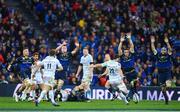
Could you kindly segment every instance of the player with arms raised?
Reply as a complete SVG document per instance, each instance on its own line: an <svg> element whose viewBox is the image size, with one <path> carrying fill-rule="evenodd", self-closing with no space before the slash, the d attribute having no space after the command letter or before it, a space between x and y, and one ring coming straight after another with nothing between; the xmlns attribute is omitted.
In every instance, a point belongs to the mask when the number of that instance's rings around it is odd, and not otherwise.
<svg viewBox="0 0 180 112"><path fill-rule="evenodd" d="M121 33L121 37L118 49L119 54L120 58L120 62L122 66L123 73L124 73L129 86L130 86L130 91L127 97L128 97L128 99L131 97L136 97L137 101L134 102L137 103L138 103L139 99L138 92L137 94L137 89L136 85L138 81L137 78L137 72L135 70L135 56L134 45L131 39L131 33L128 33L126 34L128 42L130 46L130 48L128 49L124 49L124 52L122 49L123 42L125 41L125 34L123 33Z"/></svg>
<svg viewBox="0 0 180 112"><path fill-rule="evenodd" d="M153 36L151 36L151 48L153 52L153 53L156 57L156 66L158 70L158 77L159 83L161 87L162 92L165 98L165 104L168 104L168 97L166 93L167 86L168 87L172 86L171 85L171 74L172 60L171 62L172 49L169 43L169 41L167 35L165 34L164 42L166 43L168 49L168 51L165 47L161 48L160 54L155 48L155 44L154 46L155 41L155 37Z"/></svg>
<svg viewBox="0 0 180 112"><path fill-rule="evenodd" d="M79 44L80 43L76 42L75 43L76 48L72 51L70 53L67 49L67 44L64 40L64 42L56 48L57 58L59 60L63 67L63 70L61 72L57 72L55 75L55 79L57 87L57 89L55 93L55 97L57 97L57 95L60 91L60 90L62 87L64 82L62 81L65 80L69 72L71 59L72 59L72 56L76 54L79 48Z"/></svg>

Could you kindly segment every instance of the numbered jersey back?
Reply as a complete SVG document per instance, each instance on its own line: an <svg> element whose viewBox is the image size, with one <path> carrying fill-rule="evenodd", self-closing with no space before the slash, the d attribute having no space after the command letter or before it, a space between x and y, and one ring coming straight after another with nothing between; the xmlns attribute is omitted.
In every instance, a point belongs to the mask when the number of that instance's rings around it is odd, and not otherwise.
<svg viewBox="0 0 180 112"><path fill-rule="evenodd" d="M44 76L53 77L54 77L56 69L58 68L56 67L62 67L62 66L59 61L55 58L50 56L48 56L42 61L41 65L44 66Z"/></svg>

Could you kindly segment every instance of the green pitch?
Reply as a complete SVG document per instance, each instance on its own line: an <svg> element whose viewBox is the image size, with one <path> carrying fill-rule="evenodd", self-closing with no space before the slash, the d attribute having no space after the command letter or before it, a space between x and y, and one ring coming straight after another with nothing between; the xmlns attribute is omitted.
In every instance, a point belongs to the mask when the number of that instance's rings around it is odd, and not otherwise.
<svg viewBox="0 0 180 112"><path fill-rule="evenodd" d="M105 100L94 100L91 102L59 102L60 106L58 107L56 107L52 106L50 102L42 101L37 108L34 104L33 102L26 102L28 101L20 102L16 103L13 98L9 97L0 97L0 111L5 110L17 110L15 111L22 110L35 110L33 111L42 110L50 111L53 110L69 110L67 111L74 110L78 110L76 111L85 110L115 110L137 110L159 110L169 110L173 111L178 110L180 111L180 102L176 101L172 101L168 104L170 105L165 105L163 101L141 101L137 104L135 104L132 100L129 105L125 105L122 101L117 100L113 101Z"/></svg>

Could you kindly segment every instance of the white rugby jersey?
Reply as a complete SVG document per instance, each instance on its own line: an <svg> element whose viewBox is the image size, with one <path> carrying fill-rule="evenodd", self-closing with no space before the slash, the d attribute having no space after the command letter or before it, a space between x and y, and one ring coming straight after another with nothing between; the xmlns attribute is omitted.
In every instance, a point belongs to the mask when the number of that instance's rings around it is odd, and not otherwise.
<svg viewBox="0 0 180 112"><path fill-rule="evenodd" d="M44 66L44 70L43 73L44 71L44 76L49 77L54 77L55 76L55 72L58 66L58 68L63 68L59 61L59 60L52 56L47 56L43 61L42 59L41 65Z"/></svg>
<svg viewBox="0 0 180 112"><path fill-rule="evenodd" d="M93 61L93 59L91 55L89 54L86 56L82 56L80 60L80 62L83 66L83 75L87 75L91 74L90 70L90 68L91 70L90 65Z"/></svg>
<svg viewBox="0 0 180 112"><path fill-rule="evenodd" d="M40 71L40 67L36 72L35 74L35 78L41 78L42 75ZM34 73L37 67L36 65L32 65L31 68L31 73ZM37 66L38 65L42 62L38 60L37 62ZM32 79L32 76L31 77Z"/></svg>
<svg viewBox="0 0 180 112"><path fill-rule="evenodd" d="M113 60L108 60L110 61L107 61L101 64L103 67L107 67L108 71L109 79L110 80L122 79L122 78L119 73L119 69L121 69L121 67L120 63L117 62Z"/></svg>

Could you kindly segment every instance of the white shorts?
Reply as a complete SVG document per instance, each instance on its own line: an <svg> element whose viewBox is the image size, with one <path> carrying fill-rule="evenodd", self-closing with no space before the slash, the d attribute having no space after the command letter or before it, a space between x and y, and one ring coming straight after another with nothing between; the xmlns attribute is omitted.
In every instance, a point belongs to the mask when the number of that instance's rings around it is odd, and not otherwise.
<svg viewBox="0 0 180 112"><path fill-rule="evenodd" d="M52 87L55 85L55 82L53 77L44 77L43 80L44 84Z"/></svg>
<svg viewBox="0 0 180 112"><path fill-rule="evenodd" d="M122 92L128 93L127 87L126 86L124 82L122 81L124 80L109 80L109 82L111 86L116 88L116 87L120 89L118 90L124 91Z"/></svg>
<svg viewBox="0 0 180 112"><path fill-rule="evenodd" d="M34 78L36 79L32 80L32 83L35 84L43 84L43 79L41 78Z"/></svg>
<svg viewBox="0 0 180 112"><path fill-rule="evenodd" d="M91 84L93 76L87 75L83 75L81 82L81 83L85 83L89 85Z"/></svg>

